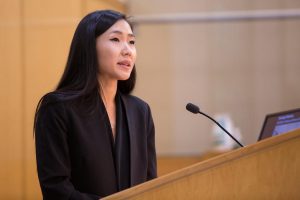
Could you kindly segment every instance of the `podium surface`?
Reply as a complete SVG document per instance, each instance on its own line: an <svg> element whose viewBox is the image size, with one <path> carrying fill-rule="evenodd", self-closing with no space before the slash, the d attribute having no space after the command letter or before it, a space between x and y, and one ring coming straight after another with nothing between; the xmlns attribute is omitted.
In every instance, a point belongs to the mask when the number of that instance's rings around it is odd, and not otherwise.
<svg viewBox="0 0 300 200"><path fill-rule="evenodd" d="M105 200L122 199L167 199L263 199L300 199L300 129L294 131L263 140L254 144L241 148L232 151L182 169L158 178L104 198Z"/></svg>

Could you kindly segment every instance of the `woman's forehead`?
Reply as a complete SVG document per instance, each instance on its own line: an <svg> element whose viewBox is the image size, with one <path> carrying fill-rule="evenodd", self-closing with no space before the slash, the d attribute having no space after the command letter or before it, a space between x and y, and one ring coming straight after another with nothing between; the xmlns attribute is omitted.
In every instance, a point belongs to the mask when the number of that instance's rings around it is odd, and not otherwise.
<svg viewBox="0 0 300 200"><path fill-rule="evenodd" d="M132 37L134 37L134 35L131 28L129 24L126 20L122 19L120 20L119 20L108 29L105 33L110 34L123 34L128 35Z"/></svg>

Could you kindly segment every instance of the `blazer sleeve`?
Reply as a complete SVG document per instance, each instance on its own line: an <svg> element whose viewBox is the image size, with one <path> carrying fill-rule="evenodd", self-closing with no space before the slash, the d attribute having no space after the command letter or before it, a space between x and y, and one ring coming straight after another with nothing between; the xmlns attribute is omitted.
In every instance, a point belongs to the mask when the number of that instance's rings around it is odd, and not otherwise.
<svg viewBox="0 0 300 200"><path fill-rule="evenodd" d="M156 157L155 138L155 129L153 121L150 107L147 105L148 110L147 115L148 120L147 125L148 123L147 134L147 143L148 161L147 176L147 180L149 180L153 179L157 177L157 162Z"/></svg>
<svg viewBox="0 0 300 200"><path fill-rule="evenodd" d="M70 180L71 174L71 165L68 144L68 132L67 121L65 112L65 108L62 102L44 105L46 106L41 106L38 114L35 129L36 158L37 162L37 167L39 180L43 195L43 199L55 199L86 200L99 199L99 196L92 194L82 193L76 190Z"/></svg>

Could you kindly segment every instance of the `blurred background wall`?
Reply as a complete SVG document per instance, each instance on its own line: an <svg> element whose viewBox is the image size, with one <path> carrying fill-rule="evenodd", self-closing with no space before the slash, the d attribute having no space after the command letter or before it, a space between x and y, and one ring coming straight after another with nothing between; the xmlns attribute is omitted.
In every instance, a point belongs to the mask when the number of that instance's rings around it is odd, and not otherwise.
<svg viewBox="0 0 300 200"><path fill-rule="evenodd" d="M141 24L136 29L138 39L137 46L139 51L137 65L140 79L136 93L148 100L152 107L157 126L157 141L158 149L161 154L197 154L205 152L211 147L213 140L211 133L212 123L203 117L193 115L185 110L186 103L191 102L198 104L203 111L213 115L220 113L229 113L235 125L239 128L245 144L250 144L256 141L266 114L283 110L300 107L300 81L298 77L300 73L300 39L300 19L274 20L262 20L240 21L171 23L163 23ZM129 6L129 12L132 16L183 13L202 13L240 11L252 11L272 9L282 10L300 8L300 1L283 0L260 0L256 1L238 0L207 1L195 0L182 1L178 0L159 0L147 1L131 0Z"/></svg>
<svg viewBox="0 0 300 200"><path fill-rule="evenodd" d="M137 62L138 78L137 87L134 94L146 100L151 106L156 127L157 152L160 157L167 156L197 157L211 151L213 140L211 132L212 124L208 119L188 113L185 109L186 102L193 102L199 105L202 110L212 115L219 113L228 113L236 126L240 129L244 145L256 142L265 114L300 107L300 81L298 77L300 73L300 19L278 20L262 20L202 23L167 23L139 24L134 28L137 38L138 58ZM32 128L35 108L40 97L55 87L64 68L72 36L79 20L89 12L98 9L115 9L133 16L150 15L157 15L169 13L205 13L227 11L275 9L300 9L300 0L213 0L209 1L199 0L154 0L150 1L140 0L119 1L115 0L54 0L50 1L32 0L0 0L0 85L1 89L0 98L0 199L42 199L37 179ZM171 165L183 166L181 158ZM197 159L184 161L185 165L198 160Z"/></svg>

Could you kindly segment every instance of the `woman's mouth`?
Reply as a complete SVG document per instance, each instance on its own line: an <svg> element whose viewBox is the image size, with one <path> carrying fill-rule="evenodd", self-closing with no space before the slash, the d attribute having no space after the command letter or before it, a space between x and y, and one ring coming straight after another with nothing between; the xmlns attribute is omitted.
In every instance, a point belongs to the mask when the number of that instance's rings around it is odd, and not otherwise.
<svg viewBox="0 0 300 200"><path fill-rule="evenodd" d="M117 63L119 65L123 67L130 68L131 66L131 62L126 60L122 61L121 61Z"/></svg>

